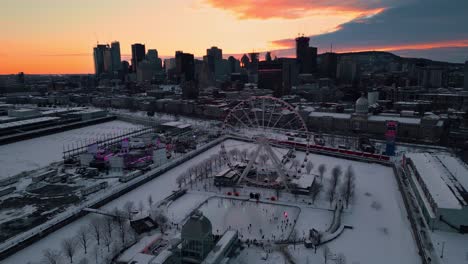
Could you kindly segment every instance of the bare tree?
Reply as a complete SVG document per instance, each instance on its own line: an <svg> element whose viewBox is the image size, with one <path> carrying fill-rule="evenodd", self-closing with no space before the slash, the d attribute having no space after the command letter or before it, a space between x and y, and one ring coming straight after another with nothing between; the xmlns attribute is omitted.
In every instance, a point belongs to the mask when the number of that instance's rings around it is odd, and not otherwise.
<svg viewBox="0 0 468 264"><path fill-rule="evenodd" d="M294 250L295 250L295 246L297 241L298 241L298 233L296 229L294 229L291 231L290 238L289 240L291 240L289 241L293 243Z"/></svg>
<svg viewBox="0 0 468 264"><path fill-rule="evenodd" d="M62 248L64 252L65 255L70 259L70 263L73 263L73 256L75 255L76 251L77 245L74 239L72 238L67 238L63 240L62 241Z"/></svg>
<svg viewBox="0 0 468 264"><path fill-rule="evenodd" d="M60 263L61 256L59 255L61 254L56 251L54 251L50 249L47 249L43 251L43 262L47 264L56 264Z"/></svg>
<svg viewBox="0 0 468 264"><path fill-rule="evenodd" d="M306 164L306 170L307 174L311 174L310 173L312 170L314 166L312 162L310 161L309 160Z"/></svg>
<svg viewBox="0 0 468 264"><path fill-rule="evenodd" d="M326 168L325 164L320 164L318 168L319 173L321 181L323 180L323 176L326 170Z"/></svg>
<svg viewBox="0 0 468 264"><path fill-rule="evenodd" d="M329 189L328 194L330 204L332 203L335 198L336 194L336 189L339 182L339 179L342 173L341 167L339 166L335 166L332 170L332 177L331 177Z"/></svg>
<svg viewBox="0 0 468 264"><path fill-rule="evenodd" d="M342 186L341 187L341 193L346 202L346 206L347 208L354 196L355 184L355 175L351 165L349 166L344 176L344 182Z"/></svg>
<svg viewBox="0 0 468 264"><path fill-rule="evenodd" d="M109 232L108 234L107 232L103 234L103 242L106 247L107 247L107 251L110 252L110 246L112 243L112 238Z"/></svg>
<svg viewBox="0 0 468 264"><path fill-rule="evenodd" d="M91 233L96 240L98 245L100 245L100 242L102 230L102 226L101 219L97 218L93 218L90 223L90 227Z"/></svg>
<svg viewBox="0 0 468 264"><path fill-rule="evenodd" d="M112 238L113 225L114 225L112 217L105 217L104 220L104 229L105 233L110 237L108 238Z"/></svg>
<svg viewBox="0 0 468 264"><path fill-rule="evenodd" d="M331 251L327 245L323 245L323 249L322 250L325 264L327 264L328 261L332 253L331 252Z"/></svg>
<svg viewBox="0 0 468 264"><path fill-rule="evenodd" d="M340 253L335 260L335 263L338 264L346 264L346 259L344 254L342 253Z"/></svg>
<svg viewBox="0 0 468 264"><path fill-rule="evenodd" d="M310 194L312 201L312 203L315 203L316 199L319 195L322 190L323 190L323 186L322 183L315 181L314 181L310 188Z"/></svg>
<svg viewBox="0 0 468 264"><path fill-rule="evenodd" d="M130 231L131 231L127 221L121 221L122 224L119 229L119 233L121 240L123 246L125 246L128 240L127 239L129 236Z"/></svg>
<svg viewBox="0 0 468 264"><path fill-rule="evenodd" d="M126 217L129 219L131 219L133 210L134 210L134 202L132 201L127 201L127 203L126 201L124 205L123 209L124 207L124 212L126 213Z"/></svg>
<svg viewBox="0 0 468 264"><path fill-rule="evenodd" d="M78 231L77 235L77 239L81 246L84 250L84 253L87 254L87 251L90 238L90 231L88 227L84 226L82 226Z"/></svg>
<svg viewBox="0 0 468 264"><path fill-rule="evenodd" d="M166 223L168 220L167 216L164 214L163 210L162 210L158 208L152 208L150 211L150 217L155 221L156 221L159 226L161 230L161 232L164 232L164 228Z"/></svg>
<svg viewBox="0 0 468 264"><path fill-rule="evenodd" d="M149 207L151 207L153 203L153 200L152 195L148 195L148 199L147 197Z"/></svg>
<svg viewBox="0 0 468 264"><path fill-rule="evenodd" d="M114 217L115 215L114 220L118 227L121 228L121 227L126 220L126 212L124 212L118 209L119 208L114 208L113 213Z"/></svg>

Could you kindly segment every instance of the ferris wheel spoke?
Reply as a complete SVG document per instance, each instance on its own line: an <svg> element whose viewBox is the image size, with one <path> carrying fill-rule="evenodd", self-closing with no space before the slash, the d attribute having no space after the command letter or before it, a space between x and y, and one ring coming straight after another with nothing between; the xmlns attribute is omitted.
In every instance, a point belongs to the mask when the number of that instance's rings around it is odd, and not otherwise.
<svg viewBox="0 0 468 264"><path fill-rule="evenodd" d="M242 111L243 113L246 117L252 127L254 127L254 125L250 118L248 114L246 113L244 108L242 108Z"/></svg>
<svg viewBox="0 0 468 264"><path fill-rule="evenodd" d="M283 116L284 114L282 110L279 118L278 118L272 127L274 127L272 128L276 127L277 124Z"/></svg>
<svg viewBox="0 0 468 264"><path fill-rule="evenodd" d="M258 118L256 113L256 111L257 113L256 108L252 101L250 101L251 109L251 111L255 112L254 113L254 117L257 124L257 127L260 128L260 126Z"/></svg>
<svg viewBox="0 0 468 264"><path fill-rule="evenodd" d="M289 121L285 124L280 127L280 129L285 129L287 125L290 125L291 128L293 128L291 124L293 121L297 119L297 118L295 115L294 118Z"/></svg>
<svg viewBox="0 0 468 264"><path fill-rule="evenodd" d="M239 119L235 113L233 113L233 117L239 121L242 125L248 129L249 128L240 118Z"/></svg>
<svg viewBox="0 0 468 264"><path fill-rule="evenodd" d="M276 108L276 101L273 106L273 111L270 112L270 116L267 124L267 127L269 127L272 117L275 112Z"/></svg>
<svg viewBox="0 0 468 264"><path fill-rule="evenodd" d="M265 128L265 123L264 125L265 121L265 100L262 96L262 127Z"/></svg>

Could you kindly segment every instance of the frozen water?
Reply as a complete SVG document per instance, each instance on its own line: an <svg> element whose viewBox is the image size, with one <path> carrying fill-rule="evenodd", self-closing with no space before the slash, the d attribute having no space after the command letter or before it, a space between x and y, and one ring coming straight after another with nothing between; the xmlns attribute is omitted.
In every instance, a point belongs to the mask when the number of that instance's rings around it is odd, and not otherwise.
<svg viewBox="0 0 468 264"><path fill-rule="evenodd" d="M36 169L48 165L52 162L59 161L62 159L63 146L74 144L82 140L94 140L100 137L114 135L133 128L139 127L128 122L118 121L111 121L104 123L85 127L31 139L0 146L0 178L6 177L17 174L21 172Z"/></svg>

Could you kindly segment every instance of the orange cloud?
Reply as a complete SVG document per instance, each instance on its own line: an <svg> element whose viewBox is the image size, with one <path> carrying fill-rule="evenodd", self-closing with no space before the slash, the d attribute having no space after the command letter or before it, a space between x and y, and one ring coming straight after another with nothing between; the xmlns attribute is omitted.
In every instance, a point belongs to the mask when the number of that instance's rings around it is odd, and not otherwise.
<svg viewBox="0 0 468 264"><path fill-rule="evenodd" d="M216 8L227 10L232 12L240 19L268 19L272 18L295 19L305 17L316 14L337 14L342 13L353 14L357 16L372 14L382 10L382 6L377 6L370 1L348 0L337 1L321 0L234 0L204 0L210 5Z"/></svg>

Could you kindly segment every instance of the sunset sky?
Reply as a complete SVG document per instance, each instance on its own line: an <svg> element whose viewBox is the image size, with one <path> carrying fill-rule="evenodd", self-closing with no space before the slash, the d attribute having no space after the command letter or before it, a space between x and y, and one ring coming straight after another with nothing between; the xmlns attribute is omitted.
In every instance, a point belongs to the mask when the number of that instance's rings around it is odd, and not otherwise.
<svg viewBox="0 0 468 264"><path fill-rule="evenodd" d="M293 40L300 32L311 37L311 45L319 47L319 53L327 51L331 42L337 51L384 50L407 56L423 56L433 59L460 62L468 59L468 1L464 0L327 0L169 0L13 0L0 0L0 74L23 72L31 74L42 73L93 73L92 47L98 43L109 43L115 40L120 41L123 59L128 59L131 43L145 43L147 48L156 48L161 56L173 56L177 49L200 56L204 55L207 47L216 46L222 48L225 54L241 54L247 52L273 50L279 56L294 54Z"/></svg>

